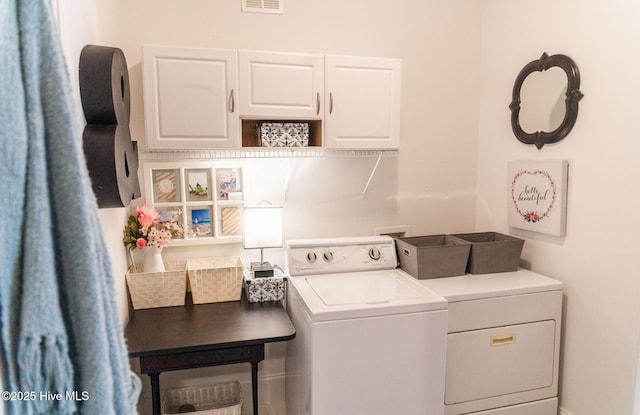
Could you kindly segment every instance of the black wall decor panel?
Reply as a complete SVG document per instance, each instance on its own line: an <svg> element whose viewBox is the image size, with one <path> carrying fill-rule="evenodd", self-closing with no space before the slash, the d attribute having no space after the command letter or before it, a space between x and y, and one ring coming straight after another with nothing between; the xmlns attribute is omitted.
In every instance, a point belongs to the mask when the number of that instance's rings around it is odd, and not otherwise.
<svg viewBox="0 0 640 415"><path fill-rule="evenodd" d="M120 49L93 45L87 45L82 50L79 63L79 80L81 100L86 123L83 135L83 146L94 192L100 208L121 207L129 206L131 200L141 196L137 172L138 168L137 146L132 142L129 129L130 107L129 79L125 56Z"/></svg>

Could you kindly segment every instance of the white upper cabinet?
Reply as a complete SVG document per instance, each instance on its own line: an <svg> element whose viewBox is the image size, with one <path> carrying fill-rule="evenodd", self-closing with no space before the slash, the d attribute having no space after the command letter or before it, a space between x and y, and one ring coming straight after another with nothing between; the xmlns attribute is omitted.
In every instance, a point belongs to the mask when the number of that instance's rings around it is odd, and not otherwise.
<svg viewBox="0 0 640 415"><path fill-rule="evenodd" d="M323 113L324 56L311 54L251 51L239 50L240 104L240 117L247 118L308 119L306 120L322 119Z"/></svg>
<svg viewBox="0 0 640 415"><path fill-rule="evenodd" d="M237 96L237 52L233 50L156 46L146 45L143 48L143 79L147 148L152 149L190 149L235 148L240 146Z"/></svg>
<svg viewBox="0 0 640 415"><path fill-rule="evenodd" d="M325 105L324 134L326 148L347 149L398 149L400 144L401 59L338 56L326 55L325 60Z"/></svg>
<svg viewBox="0 0 640 415"><path fill-rule="evenodd" d="M399 149L400 143L401 59L276 52L144 45L143 50L143 80L147 149L187 150L192 149L231 149L260 146L260 130L256 127L262 121L300 121L309 123L309 146L333 149Z"/></svg>

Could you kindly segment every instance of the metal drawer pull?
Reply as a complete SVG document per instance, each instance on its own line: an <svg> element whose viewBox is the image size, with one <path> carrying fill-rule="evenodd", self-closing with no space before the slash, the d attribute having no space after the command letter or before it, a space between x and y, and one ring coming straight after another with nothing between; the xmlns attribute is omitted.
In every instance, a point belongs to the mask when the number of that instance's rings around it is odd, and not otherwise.
<svg viewBox="0 0 640 415"><path fill-rule="evenodd" d="M501 346L512 344L514 344L516 339L516 333L508 333L504 334L500 334L492 336L491 337L491 342L490 342L492 347Z"/></svg>
<svg viewBox="0 0 640 415"><path fill-rule="evenodd" d="M332 114L333 106L333 96L331 92L330 91L329 98L330 96L330 101L329 114Z"/></svg>
<svg viewBox="0 0 640 415"><path fill-rule="evenodd" d="M229 102L230 106L230 112L233 113L235 109L235 98L234 89L231 89Z"/></svg>
<svg viewBox="0 0 640 415"><path fill-rule="evenodd" d="M317 93L316 98L316 104L317 108L316 111L316 115L318 115L320 111L320 95L321 94Z"/></svg>

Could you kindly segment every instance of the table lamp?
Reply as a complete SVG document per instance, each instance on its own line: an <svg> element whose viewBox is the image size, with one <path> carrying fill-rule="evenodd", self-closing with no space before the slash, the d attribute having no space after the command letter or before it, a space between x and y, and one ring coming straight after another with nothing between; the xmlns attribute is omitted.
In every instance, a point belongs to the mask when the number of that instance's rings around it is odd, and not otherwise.
<svg viewBox="0 0 640 415"><path fill-rule="evenodd" d="M246 249L260 249L260 262L251 262L251 268L256 278L274 276L274 267L268 262L264 262L263 251L264 248L275 248L283 246L283 231L282 233L283 221L282 206L267 204L243 205L243 247Z"/></svg>

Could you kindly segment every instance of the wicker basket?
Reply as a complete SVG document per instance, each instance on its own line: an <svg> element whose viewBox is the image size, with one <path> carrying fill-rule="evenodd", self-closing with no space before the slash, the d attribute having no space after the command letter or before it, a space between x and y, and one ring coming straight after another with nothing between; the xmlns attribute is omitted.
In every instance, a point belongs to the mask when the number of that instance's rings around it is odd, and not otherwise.
<svg viewBox="0 0 640 415"><path fill-rule="evenodd" d="M242 291L243 273L243 265L239 257L211 257L205 258L189 259L187 267L193 302L195 304L209 303L240 300Z"/></svg>
<svg viewBox="0 0 640 415"><path fill-rule="evenodd" d="M161 405L162 413L166 415L173 414L178 414L182 405L193 405L197 411L189 413L201 415L241 415L242 401L241 387L240 382L234 381L225 383L202 385L182 388L170 389L166 391Z"/></svg>
<svg viewBox="0 0 640 415"><path fill-rule="evenodd" d="M166 272L144 272L142 265L138 264L136 270L130 269L126 275L126 280L134 309L141 309L174 306L182 306L185 304L186 284L186 267L187 261L164 261Z"/></svg>

